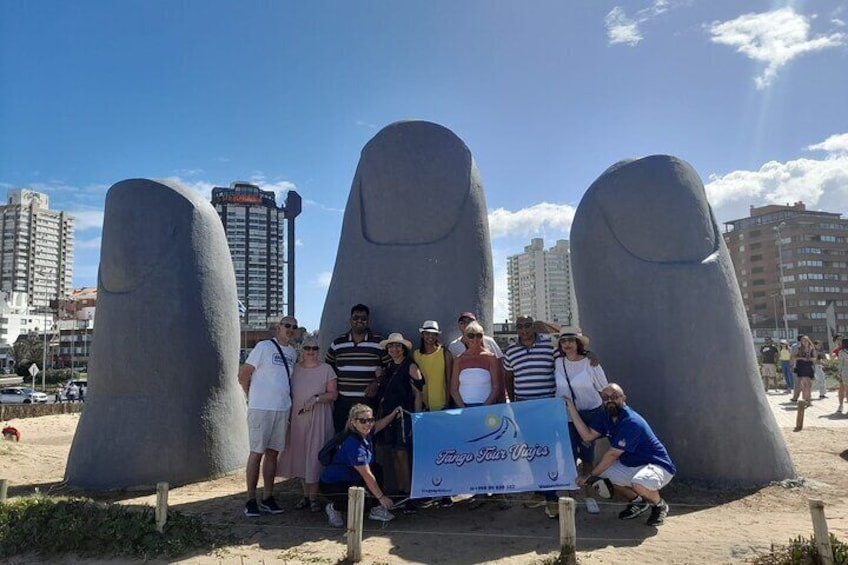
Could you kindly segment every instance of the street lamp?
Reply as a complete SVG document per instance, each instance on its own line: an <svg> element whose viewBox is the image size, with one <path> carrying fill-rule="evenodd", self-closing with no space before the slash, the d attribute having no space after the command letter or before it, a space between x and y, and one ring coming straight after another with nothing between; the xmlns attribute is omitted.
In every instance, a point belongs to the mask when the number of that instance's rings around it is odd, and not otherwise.
<svg viewBox="0 0 848 565"><path fill-rule="evenodd" d="M786 292L784 280L784 268L782 250L782 238L780 229L786 225L785 222L780 222L774 229L776 233L779 256L779 268L781 292L783 307L783 318L785 335L785 339L789 340L787 313Z"/></svg>
<svg viewBox="0 0 848 565"><path fill-rule="evenodd" d="M770 295L773 301L774 313L775 333L775 337L779 337L778 317L777 300L778 293L773 293Z"/></svg>

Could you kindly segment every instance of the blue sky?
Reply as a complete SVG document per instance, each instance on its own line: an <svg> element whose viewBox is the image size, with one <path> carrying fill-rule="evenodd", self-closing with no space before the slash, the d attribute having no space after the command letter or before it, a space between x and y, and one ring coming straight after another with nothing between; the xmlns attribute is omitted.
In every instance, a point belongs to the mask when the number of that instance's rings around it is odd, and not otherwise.
<svg viewBox="0 0 848 565"><path fill-rule="evenodd" d="M719 221L747 216L748 206L804 200L810 208L846 213L848 203L848 1L740 2L733 0L535 1L296 2L243 0L125 1L3 0L0 9L0 189L31 188L50 194L52 208L71 211L78 218L74 285L95 286L104 198L109 186L125 178L175 178L205 195L238 179L252 180L281 196L292 187L304 197L304 211L297 224L297 314L309 330L317 327L338 243L342 215L361 148L383 126L401 119L426 119L450 128L470 146L486 188L496 274L496 320L506 316L505 261L538 236L549 246L568 235L574 211L588 185L610 165L623 158L668 152L687 160L700 172Z"/></svg>

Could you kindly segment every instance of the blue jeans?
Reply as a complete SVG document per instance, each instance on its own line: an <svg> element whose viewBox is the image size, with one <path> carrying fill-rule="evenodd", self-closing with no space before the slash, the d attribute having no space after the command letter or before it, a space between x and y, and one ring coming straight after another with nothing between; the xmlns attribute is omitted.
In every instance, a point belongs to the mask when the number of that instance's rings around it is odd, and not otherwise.
<svg viewBox="0 0 848 565"><path fill-rule="evenodd" d="M583 441L572 422L568 424L573 453L575 461L579 458L583 463L584 469L584 473L589 473L593 467L594 453L594 442L583 442ZM582 410L578 411L581 418L586 425L590 426L594 418L604 410L603 405L591 410Z"/></svg>
<svg viewBox="0 0 848 565"><path fill-rule="evenodd" d="M790 363L789 361L781 361L781 369L783 373L788 390L793 390L794 386L794 382L792 373Z"/></svg>

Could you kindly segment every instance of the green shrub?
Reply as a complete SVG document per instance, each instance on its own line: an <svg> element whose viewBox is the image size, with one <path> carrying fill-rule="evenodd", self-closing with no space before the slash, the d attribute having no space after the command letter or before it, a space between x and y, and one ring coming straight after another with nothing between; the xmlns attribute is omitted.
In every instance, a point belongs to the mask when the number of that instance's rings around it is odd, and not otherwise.
<svg viewBox="0 0 848 565"><path fill-rule="evenodd" d="M756 565L819 565L821 561L814 537L806 538L799 536L791 541L788 546L773 547L769 554L754 558L751 562ZM833 565L848 565L848 544L839 541L834 535L830 534L830 541L833 554Z"/></svg>
<svg viewBox="0 0 848 565"><path fill-rule="evenodd" d="M0 507L0 560L17 554L34 553L45 555L74 554L82 556L107 556L118 555L144 559L162 556L177 556L198 548L210 550L230 542L229 536L205 523L201 518L170 510L163 534L156 531L153 508L136 509L118 504L105 504L82 498L56 498L37 495L31 497L17 498Z"/></svg>

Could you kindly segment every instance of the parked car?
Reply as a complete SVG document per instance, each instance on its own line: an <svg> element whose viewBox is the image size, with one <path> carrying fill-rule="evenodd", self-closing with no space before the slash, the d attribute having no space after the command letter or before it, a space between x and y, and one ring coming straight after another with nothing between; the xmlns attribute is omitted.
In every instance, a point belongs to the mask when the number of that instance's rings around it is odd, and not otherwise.
<svg viewBox="0 0 848 565"><path fill-rule="evenodd" d="M18 387L7 387L0 390L0 403L9 404L19 404L42 403L46 403L48 398L45 393L36 391L30 388Z"/></svg>

